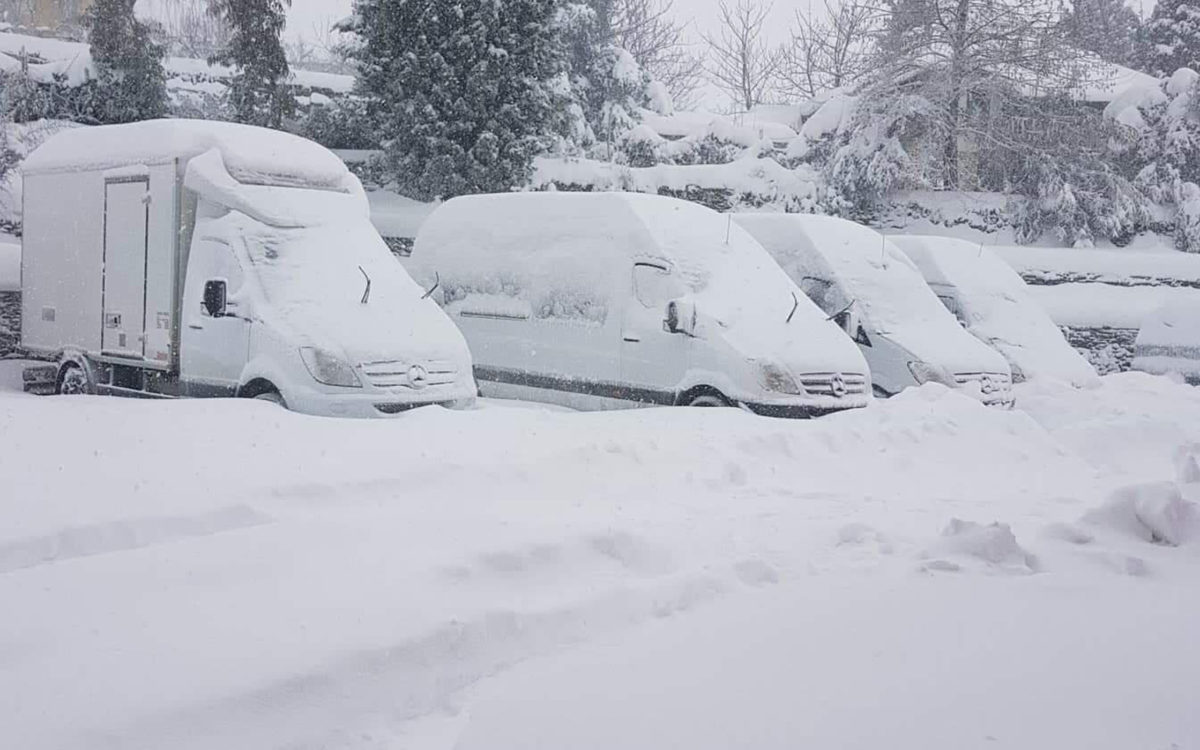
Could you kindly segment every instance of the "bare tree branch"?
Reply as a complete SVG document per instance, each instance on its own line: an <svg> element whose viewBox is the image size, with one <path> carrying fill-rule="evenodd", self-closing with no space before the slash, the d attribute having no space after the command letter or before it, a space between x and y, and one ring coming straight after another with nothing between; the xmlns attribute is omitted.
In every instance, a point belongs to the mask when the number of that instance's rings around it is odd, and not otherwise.
<svg viewBox="0 0 1200 750"><path fill-rule="evenodd" d="M612 11L613 30L618 45L627 50L644 70L667 87L677 106L685 107L695 103L696 93L703 80L702 61L685 40L685 27L674 20L673 0L615 0Z"/></svg>
<svg viewBox="0 0 1200 750"><path fill-rule="evenodd" d="M750 0L737 0L736 6L730 6L726 0L721 0L719 7L720 25L717 35L703 35L710 49L710 64L708 70L710 80L730 97L738 106L748 110L763 102L770 91L781 62L781 52L769 46L764 38L765 25L772 7L770 3L763 4Z"/></svg>

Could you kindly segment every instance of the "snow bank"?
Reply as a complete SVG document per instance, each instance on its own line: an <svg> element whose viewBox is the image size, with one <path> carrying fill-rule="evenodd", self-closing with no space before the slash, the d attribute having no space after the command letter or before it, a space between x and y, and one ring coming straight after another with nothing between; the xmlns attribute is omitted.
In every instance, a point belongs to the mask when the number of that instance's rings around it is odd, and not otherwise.
<svg viewBox="0 0 1200 750"><path fill-rule="evenodd" d="M665 190L684 195L692 190L713 190L726 192L735 199L743 195L796 206L812 206L817 195L820 177L806 168L791 170L768 158L740 159L727 164L713 165L660 165L638 168L597 161L540 157L535 159L532 185L536 190L554 186L585 186L598 191L618 190L651 193L659 193Z"/></svg>
<svg viewBox="0 0 1200 750"><path fill-rule="evenodd" d="M494 405L463 413L428 408L380 422L310 418L262 404L227 400L161 402L0 394L0 558L8 563L0 578L0 723L7 743L25 750L125 748L417 747L426 750L567 747L793 748L801 737L822 748L963 747L1186 747L1200 736L1200 652L1193 648L1200 618L1194 536L1178 548L1089 523L1094 539L1079 545L1037 534L1052 523L1072 523L1123 487L1174 478L1176 447L1200 442L1200 393L1162 378L1132 374L1105 378L1096 390L1047 381L1018 385L1017 410L993 410L948 389L926 386L851 413L804 422L770 420L727 409L568 413ZM957 575L922 575L923 553L941 540L970 537L991 541L949 558L962 566ZM994 577L985 557L1006 560L1016 554L1001 528L948 522L1002 520L1040 574ZM1144 557L1149 575L1135 578L1094 563L1094 554L1131 552ZM0 362L0 383L20 387L14 363ZM864 722L864 706L886 706Z"/></svg>
<svg viewBox="0 0 1200 750"><path fill-rule="evenodd" d="M177 119L164 119L121 125L80 128L58 133L35 150L23 163L24 173L111 169L141 164L152 164L193 157L212 149L218 149L230 174L242 183L304 187L318 189L347 191L351 176L346 165L333 153L312 141L284 132L225 122Z"/></svg>
<svg viewBox="0 0 1200 750"><path fill-rule="evenodd" d="M1113 493L1103 507L1086 515L1085 522L1105 526L1148 542L1178 546L1194 539L1200 530L1200 505L1183 499L1179 486L1173 480L1125 487Z"/></svg>
<svg viewBox="0 0 1200 750"><path fill-rule="evenodd" d="M1157 374L1176 373L1192 380L1200 381L1200 289L1195 295L1173 300L1146 316L1139 330L1135 344L1133 365L1134 369Z"/></svg>
<svg viewBox="0 0 1200 750"><path fill-rule="evenodd" d="M1017 371L1028 377L1050 376L1060 378L1078 385L1093 385L1096 380L1096 372L1066 341L1054 322L1030 295L1025 284L1011 268L987 249L962 240L943 238L892 235L890 239L912 259L937 294L950 294L961 307L962 321L969 331L1004 355Z"/></svg>
<svg viewBox="0 0 1200 750"><path fill-rule="evenodd" d="M1177 252L1146 252L1126 250L1112 250L995 246L988 244L989 248L1003 259L1028 281L1044 283L1060 283L1073 282L1100 283L1124 286L1188 286L1200 288L1200 255Z"/></svg>
<svg viewBox="0 0 1200 750"><path fill-rule="evenodd" d="M1101 328L1138 329L1148 317L1168 303L1178 301L1185 304L1190 300L1200 299L1200 289L1154 286L1117 286L1093 283L1064 283L1052 285L1031 285L1027 287L1030 295L1057 325L1084 328Z"/></svg>

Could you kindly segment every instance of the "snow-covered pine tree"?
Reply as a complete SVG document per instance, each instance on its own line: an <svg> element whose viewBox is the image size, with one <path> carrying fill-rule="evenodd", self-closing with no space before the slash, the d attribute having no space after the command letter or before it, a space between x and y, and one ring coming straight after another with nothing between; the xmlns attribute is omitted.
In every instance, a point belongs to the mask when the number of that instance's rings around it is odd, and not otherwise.
<svg viewBox="0 0 1200 750"><path fill-rule="evenodd" d="M568 131L580 134L578 145L587 146L597 143L604 147L602 156L607 157L612 146L638 121L640 108L647 103L646 93L650 80L630 54L618 46L612 24L612 0L587 0L583 2L566 2L558 9L555 24L567 53L567 71L571 94L582 114L583 122L572 124Z"/></svg>
<svg viewBox="0 0 1200 750"><path fill-rule="evenodd" d="M97 69L97 94L92 105L94 116L102 123L121 123L165 116L167 108L167 96L163 66L164 48L153 41L152 27L134 16L135 0L97 0L86 13L83 20L88 32L91 53Z"/></svg>
<svg viewBox="0 0 1200 750"><path fill-rule="evenodd" d="M555 25L558 0L355 0L353 16L345 27L358 38L351 52L359 67L358 91L374 108L385 144L384 170L401 193L422 201L478 192L505 191L529 182L533 157L552 143L561 120L552 81L566 71Z"/></svg>
<svg viewBox="0 0 1200 750"><path fill-rule="evenodd" d="M1144 68L1158 76L1170 75L1180 68L1200 69L1200 3L1195 0L1159 0L1145 26Z"/></svg>
<svg viewBox="0 0 1200 750"><path fill-rule="evenodd" d="M1141 30L1141 20L1135 11L1123 0L1073 0L1072 7L1064 19L1063 24L1068 42L1079 49L1092 53L1104 60L1128 66L1137 65L1137 43Z"/></svg>
<svg viewBox="0 0 1200 750"><path fill-rule="evenodd" d="M296 103L286 83L290 72L281 36L286 20L286 8L292 0L210 0L210 11L223 20L230 30L229 40L210 62L232 66L234 71L229 87L229 96L235 119L240 122L275 128L280 128L284 117L292 115Z"/></svg>

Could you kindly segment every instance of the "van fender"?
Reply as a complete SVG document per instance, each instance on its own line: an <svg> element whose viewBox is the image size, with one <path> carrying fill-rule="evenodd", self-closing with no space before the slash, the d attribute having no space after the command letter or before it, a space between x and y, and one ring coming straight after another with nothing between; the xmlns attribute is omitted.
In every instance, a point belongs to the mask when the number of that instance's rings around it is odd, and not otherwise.
<svg viewBox="0 0 1200 750"><path fill-rule="evenodd" d="M237 397L253 397L272 390L278 393L287 401L290 395L288 391L293 378L287 377L283 370L277 363L266 357L258 357L244 366L237 391Z"/></svg>
<svg viewBox="0 0 1200 750"><path fill-rule="evenodd" d="M745 389L737 387L727 374L721 372L696 370L688 372L675 389L677 405L689 403L698 394L716 395L733 405L741 404L745 399Z"/></svg>

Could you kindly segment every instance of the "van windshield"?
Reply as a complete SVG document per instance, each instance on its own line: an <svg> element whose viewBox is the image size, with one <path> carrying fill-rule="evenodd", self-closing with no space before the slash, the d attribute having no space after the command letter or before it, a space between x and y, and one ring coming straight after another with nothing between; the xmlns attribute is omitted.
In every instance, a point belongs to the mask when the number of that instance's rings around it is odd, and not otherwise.
<svg viewBox="0 0 1200 750"><path fill-rule="evenodd" d="M370 302L384 305L419 298L422 291L404 270L366 219L292 229L276 229L254 222L255 230L244 233L246 250L267 297L273 304L289 307L315 307L323 309L360 306L368 276L371 282Z"/></svg>

